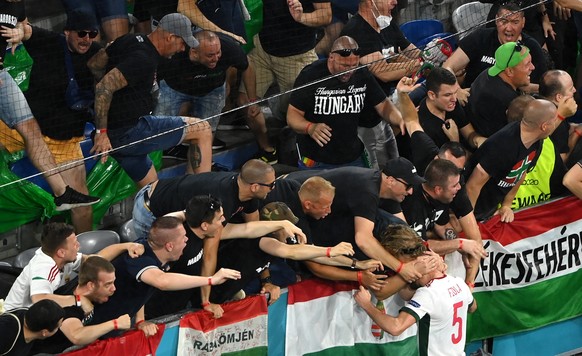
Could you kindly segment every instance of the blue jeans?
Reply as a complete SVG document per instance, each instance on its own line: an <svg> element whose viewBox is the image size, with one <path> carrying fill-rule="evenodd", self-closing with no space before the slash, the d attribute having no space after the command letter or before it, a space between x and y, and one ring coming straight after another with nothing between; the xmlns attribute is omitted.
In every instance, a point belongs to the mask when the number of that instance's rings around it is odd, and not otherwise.
<svg viewBox="0 0 582 356"><path fill-rule="evenodd" d="M18 85L10 75L7 70L3 69L0 72L0 118L8 127L12 128L21 123L28 120L33 119L33 115L25 97Z"/></svg>
<svg viewBox="0 0 582 356"><path fill-rule="evenodd" d="M136 125L128 129L111 129L108 133L111 144L114 148L129 145L111 154L118 162L130 177L137 182L143 179L147 174L153 162L149 159L148 154L155 151L166 149L176 146L183 141L186 127L182 117L172 116L153 116L149 115L141 117ZM163 133L164 135L154 136ZM138 144L132 144L138 142Z"/></svg>
<svg viewBox="0 0 582 356"><path fill-rule="evenodd" d="M121 18L128 18L126 5L126 1L114 0L62 0L63 5L67 13L69 13L74 10L83 9L89 13L94 14L99 21L100 22Z"/></svg>
<svg viewBox="0 0 582 356"><path fill-rule="evenodd" d="M154 115L167 115L174 116L179 115L181 106L185 103L191 103L192 106L188 114L208 121L214 132L218 125L222 109L225 104L225 84L215 89L203 96L193 96L179 92L173 89L163 80L159 84L160 89L158 103L154 111Z"/></svg>
<svg viewBox="0 0 582 356"><path fill-rule="evenodd" d="M134 201L134 205L132 215L133 222L133 226L137 239L147 238L148 237L151 226L156 218L150 210L145 206L144 201L144 193L150 189L151 183L145 186L137 192Z"/></svg>

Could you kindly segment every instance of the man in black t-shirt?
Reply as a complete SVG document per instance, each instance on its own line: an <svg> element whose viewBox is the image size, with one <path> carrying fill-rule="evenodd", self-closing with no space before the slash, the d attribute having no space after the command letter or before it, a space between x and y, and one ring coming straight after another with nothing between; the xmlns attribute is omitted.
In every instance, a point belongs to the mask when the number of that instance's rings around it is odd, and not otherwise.
<svg viewBox="0 0 582 356"><path fill-rule="evenodd" d="M396 20L392 21L392 12L398 10L396 1L384 1L369 0L360 1L357 14L351 18L342 30L341 34L352 38L358 43L361 55L359 64L364 65L369 65L369 69L387 96L391 95L398 81L404 76L412 76L420 67L420 51L404 36ZM365 120L360 121L360 135L371 157L372 162L377 160L378 165L372 168L380 168L388 159L397 157L404 154L397 145L393 130L387 123L383 123L380 115L375 112L373 107L365 108L363 116ZM401 121L392 123L399 127Z"/></svg>
<svg viewBox="0 0 582 356"><path fill-rule="evenodd" d="M3 33L0 37L0 119L9 128L15 129L22 137L31 162L41 172L54 193L54 202L58 211L68 210L75 207L87 206L97 203L101 199L82 194L67 185L62 176L58 172L55 158L48 148L42 136L38 122L35 120L28 103L17 83L3 66L8 44L12 45L13 51L20 41L27 38L31 33L24 32L30 30L29 26L23 25L26 19L24 1L20 0L16 1L0 0L0 25L3 29ZM41 73L42 78L47 73ZM16 141L22 141L19 137Z"/></svg>
<svg viewBox="0 0 582 356"><path fill-rule="evenodd" d="M506 111L513 99L520 95L520 88L530 84L530 75L534 68L529 48L518 42L507 42L499 47L495 53L495 65L479 75L472 85L468 105L470 115L469 119L478 134L489 137L504 127L507 123Z"/></svg>
<svg viewBox="0 0 582 356"><path fill-rule="evenodd" d="M131 328L131 321L127 313L112 320L105 321L98 325L89 325L94 315L93 309L87 315L80 305L75 305L64 308L65 314L63 322L58 331L55 335L45 340L36 342L33 348L33 354L40 353L49 353L54 354L63 352L67 348L74 345L88 345L103 335L115 330L125 330ZM115 269L109 261L97 255L90 255L82 264L79 272L79 276L55 292L59 294L79 296L84 296L94 304L106 303L115 291Z"/></svg>
<svg viewBox="0 0 582 356"><path fill-rule="evenodd" d="M472 155L468 166L467 193L472 204L475 208L475 216L480 220L486 219L498 213L502 222L512 222L514 217L511 206L515 193L525 178L527 172L534 167L541 151L541 140L550 136L558 125L557 110L554 104L544 99L537 99L529 102L524 111L522 120L518 122L512 122L486 140L482 146Z"/></svg>
<svg viewBox="0 0 582 356"><path fill-rule="evenodd" d="M508 42L515 42L520 41L529 48L535 68L531 75L531 82L538 84L542 74L547 70L545 57L539 44L534 38L522 32L525 22L524 14L516 3L509 2L500 6L496 18L496 28L479 28L465 37L459 42L459 46L442 66L455 72L466 71L465 77L462 83L462 88L469 88L480 73L496 64L495 51L499 46ZM537 85L532 85L530 92L537 91Z"/></svg>
<svg viewBox="0 0 582 356"><path fill-rule="evenodd" d="M148 154L153 151L172 147L182 142L189 143L187 173L209 172L211 168L211 146L212 136L209 124L196 118L171 116L159 117L151 115L154 108L154 99L152 93L156 77L156 72L160 56L169 57L185 50L186 43L190 47L198 47L198 42L192 35L190 20L181 14L173 13L163 17L155 31L148 35L138 34L130 34L120 37L90 59L88 65L99 81L96 86L95 107L95 115L96 131L92 153L101 155L101 162L105 161L110 150L117 148L111 154L140 188L158 179L157 173Z"/></svg>
<svg viewBox="0 0 582 356"><path fill-rule="evenodd" d="M253 68L249 68L249 63L245 53L240 45L227 35L204 30L195 33L195 38L199 41L200 45L187 51L174 55L170 60L162 60L158 72L158 80L160 80L160 97L154 111L155 115L167 115L174 116L182 114L201 118L209 122L214 133L218 125L220 114L225 104L227 70L234 68L241 72L241 78L249 97L256 101L255 75ZM256 103L247 108L247 118L252 121L250 125L262 150L273 153L274 148L269 144L264 116ZM214 137L213 148L224 148L224 143ZM180 110L183 104L188 104L188 111Z"/></svg>
<svg viewBox="0 0 582 356"><path fill-rule="evenodd" d="M450 141L461 142L459 133L464 138L463 142L473 147L477 147L483 142L485 138L477 134L471 123L466 118L464 109L457 102L457 94L459 87L455 75L448 70L441 67L437 67L432 69L426 80L427 97L421 101L418 111L418 116L422 127L425 133L433 140L437 147L441 147L445 143ZM411 152L417 148L413 145L411 145Z"/></svg>
<svg viewBox="0 0 582 356"><path fill-rule="evenodd" d="M98 33L98 24L93 15L82 10L75 10L67 15L64 35L24 23L25 36L23 40L27 50L34 62L30 77L29 89L25 92L25 96L45 138L46 142L58 165L83 160L84 156L79 143L84 139L85 122L92 121L92 109L94 96L93 87L93 77L87 66L87 61L102 47L94 40ZM84 194L88 194L85 165L77 164L60 173L71 187ZM92 230L92 207L85 206L72 209L71 218L77 233ZM78 88L73 91L69 78L69 63L71 73ZM74 103L66 98L76 96Z"/></svg>
<svg viewBox="0 0 582 356"><path fill-rule="evenodd" d="M343 166L354 166L365 167L364 147L357 134L357 128L366 107L371 107L386 120L401 120L400 114L381 89L376 81L366 68L356 69L359 59L357 42L345 35L335 41L328 59L313 63L302 70L295 83L295 88L314 82L318 82L301 90L293 92L290 101L287 118L288 125L298 133L299 167L305 169L322 169ZM347 70L351 71L339 74Z"/></svg>
<svg viewBox="0 0 582 356"><path fill-rule="evenodd" d="M63 320L64 312L62 308L54 301L45 299L34 304L29 308L22 308L13 310L0 315L0 329L2 332L2 338L0 338L0 354L8 356L18 356L27 355L33 346L34 340L41 340L50 337L56 333Z"/></svg>

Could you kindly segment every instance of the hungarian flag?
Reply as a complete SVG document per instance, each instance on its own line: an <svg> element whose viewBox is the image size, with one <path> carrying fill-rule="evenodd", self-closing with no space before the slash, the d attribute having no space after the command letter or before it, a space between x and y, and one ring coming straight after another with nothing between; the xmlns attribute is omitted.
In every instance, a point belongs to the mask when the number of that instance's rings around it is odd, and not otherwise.
<svg viewBox="0 0 582 356"><path fill-rule="evenodd" d="M288 299L285 356L302 355L331 355L335 356L346 355L414 355L418 354L416 334L417 330L416 324L407 329L401 336L394 337L385 332L381 332L364 310L357 305L353 297L354 292L359 286L355 283L310 279L288 287ZM404 303L397 295L384 300L384 307L387 314L396 316Z"/></svg>
<svg viewBox="0 0 582 356"><path fill-rule="evenodd" d="M140 330L131 330L118 337L102 340L98 340L87 346L81 349L65 353L68 356L96 356L119 355L148 356L155 355L157 349L165 330L165 324L158 324L158 331L156 335L148 337Z"/></svg>
<svg viewBox="0 0 582 356"><path fill-rule="evenodd" d="M529 330L582 315L582 217L582 201L574 197L568 197L517 212L514 221L508 224L500 221L498 215L480 226L483 242L490 256L481 261L481 267L475 283L474 296L478 304L477 312L469 315L468 332L468 340L476 340Z"/></svg>
<svg viewBox="0 0 582 356"><path fill-rule="evenodd" d="M265 296L251 296L239 301L222 304L225 313L221 318L215 319L210 312L202 311L186 314L180 321L179 337L177 355L243 355L247 356L267 355L267 317L268 311Z"/></svg>

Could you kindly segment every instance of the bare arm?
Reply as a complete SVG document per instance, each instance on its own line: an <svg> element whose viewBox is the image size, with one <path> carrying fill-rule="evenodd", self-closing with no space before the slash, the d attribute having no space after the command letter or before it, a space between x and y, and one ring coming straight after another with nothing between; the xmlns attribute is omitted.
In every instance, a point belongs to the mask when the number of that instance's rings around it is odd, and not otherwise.
<svg viewBox="0 0 582 356"><path fill-rule="evenodd" d="M144 246L139 243L129 242L127 243L121 243L110 245L98 252L98 255L109 261L113 260L115 258L121 254L127 251L132 258L140 256L144 251Z"/></svg>
<svg viewBox="0 0 582 356"><path fill-rule="evenodd" d="M282 229L285 231L285 237L292 237L297 236L302 243L306 242L306 238L302 230L287 220L282 220L278 221L252 221L241 224L232 224L230 223L225 226L222 233L221 239L246 238L257 238Z"/></svg>
<svg viewBox="0 0 582 356"><path fill-rule="evenodd" d="M453 53L443 64L442 67L447 68L455 74L460 71L465 69L469 63L470 59L464 51L459 47Z"/></svg>
<svg viewBox="0 0 582 356"><path fill-rule="evenodd" d="M471 240L478 244L479 246L483 246L482 239L477 221L473 212L472 212L458 219L459 222L466 237ZM468 284L470 283L474 283L479 267L480 262L480 258L476 258L472 256L469 256L469 260L470 266L467 270L465 280Z"/></svg>
<svg viewBox="0 0 582 356"><path fill-rule="evenodd" d="M60 328L60 329L71 342L76 345L86 345L96 340L103 335L111 331L119 329L124 330L129 329L131 325L131 320L128 314L125 314L116 319L107 321L96 325L84 326L80 320L76 318L68 318L64 320Z"/></svg>
<svg viewBox="0 0 582 356"><path fill-rule="evenodd" d="M394 126L399 128L401 133L405 132L405 127L402 115L400 112L392 102L392 101L387 98L386 99L375 107L375 108L378 113L385 121Z"/></svg>
<svg viewBox="0 0 582 356"><path fill-rule="evenodd" d="M288 2L289 10L294 20L306 26L313 27L318 27L327 25L331 22L332 18L332 11L330 2L324 3L313 3L314 11L309 13L305 13L299 0L292 0Z"/></svg>
<svg viewBox="0 0 582 356"><path fill-rule="evenodd" d="M347 270L332 266L326 265L311 261L304 261L305 264L312 273L319 278L336 281L349 281L358 282L358 272ZM367 288L378 290L385 284L386 275L376 275L368 271L361 271L362 275L362 284Z"/></svg>
<svg viewBox="0 0 582 356"><path fill-rule="evenodd" d="M178 273L165 273L157 268L149 268L141 274L140 279L145 283L163 291L171 291L195 288L207 285L215 285L224 283L228 279L240 279L240 272L233 270L223 268L210 277L194 276Z"/></svg>
<svg viewBox="0 0 582 356"><path fill-rule="evenodd" d="M386 82L398 80L405 76L412 75L416 70L420 62L416 59L412 60L408 59L407 61L401 62L387 63L381 52L375 52L365 56L360 59L360 63L364 65L369 65L369 69L372 74L381 81Z"/></svg>
<svg viewBox="0 0 582 356"><path fill-rule="evenodd" d="M201 269L201 276L210 276L215 273L216 269L217 261L217 256L220 239L215 237L213 238L208 238L204 239L203 246L204 251L202 264ZM205 304L210 302L211 286L206 285L201 287L201 303ZM215 312L222 314L221 313L223 312L221 308ZM215 317L218 317L215 313Z"/></svg>
<svg viewBox="0 0 582 356"><path fill-rule="evenodd" d="M562 7L572 10L578 11L582 11L582 1L576 0L556 0L555 2Z"/></svg>
<svg viewBox="0 0 582 356"><path fill-rule="evenodd" d="M273 256L296 260L304 260L322 257L321 261L325 261L331 257L334 257L344 255L353 255L354 251L350 243L343 242L333 247L329 248L329 252L330 257L327 256L328 252L328 248L311 245L302 244L292 245L288 245L275 239L266 237L261 239L259 242L259 247L265 252ZM346 263L347 266L351 265L351 260L347 258L345 259L350 261Z"/></svg>
<svg viewBox="0 0 582 356"><path fill-rule="evenodd" d="M401 334L409 327L416 323L416 319L411 315L405 312L400 312L397 318L385 314L376 308L370 301L370 294L367 290L360 286L360 290L355 295L356 302L361 306L377 325L390 334L394 336L397 336Z"/></svg>
<svg viewBox="0 0 582 356"><path fill-rule="evenodd" d="M193 24L203 29L222 33L228 35L236 40L241 43L246 44L246 41L241 37L233 33L224 30L209 20L204 15L200 10L197 5L197 0L179 0L178 3L177 12L182 14L189 18L192 23Z"/></svg>

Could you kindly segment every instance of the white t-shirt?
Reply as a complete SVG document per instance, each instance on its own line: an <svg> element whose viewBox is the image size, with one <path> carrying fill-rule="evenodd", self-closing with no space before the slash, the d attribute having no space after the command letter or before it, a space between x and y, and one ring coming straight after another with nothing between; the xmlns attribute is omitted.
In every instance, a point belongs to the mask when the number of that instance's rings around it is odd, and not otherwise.
<svg viewBox="0 0 582 356"><path fill-rule="evenodd" d="M49 256L42 252L41 247L36 251L34 256L20 274L11 288L4 304L5 310L11 310L16 308L29 307L33 304L31 296L38 294L52 294L58 288L70 280L73 276L73 272L78 273L79 268L82 260L82 254L78 253L75 261L65 265L62 271L60 271L55 261Z"/></svg>
<svg viewBox="0 0 582 356"><path fill-rule="evenodd" d="M400 310L411 314L419 323L418 341L419 345L419 355L425 355L438 356L465 355L464 351L465 345L467 316L468 308L474 300L469 288L461 278L449 276L445 276L434 280L425 286L418 289L412 299Z"/></svg>

